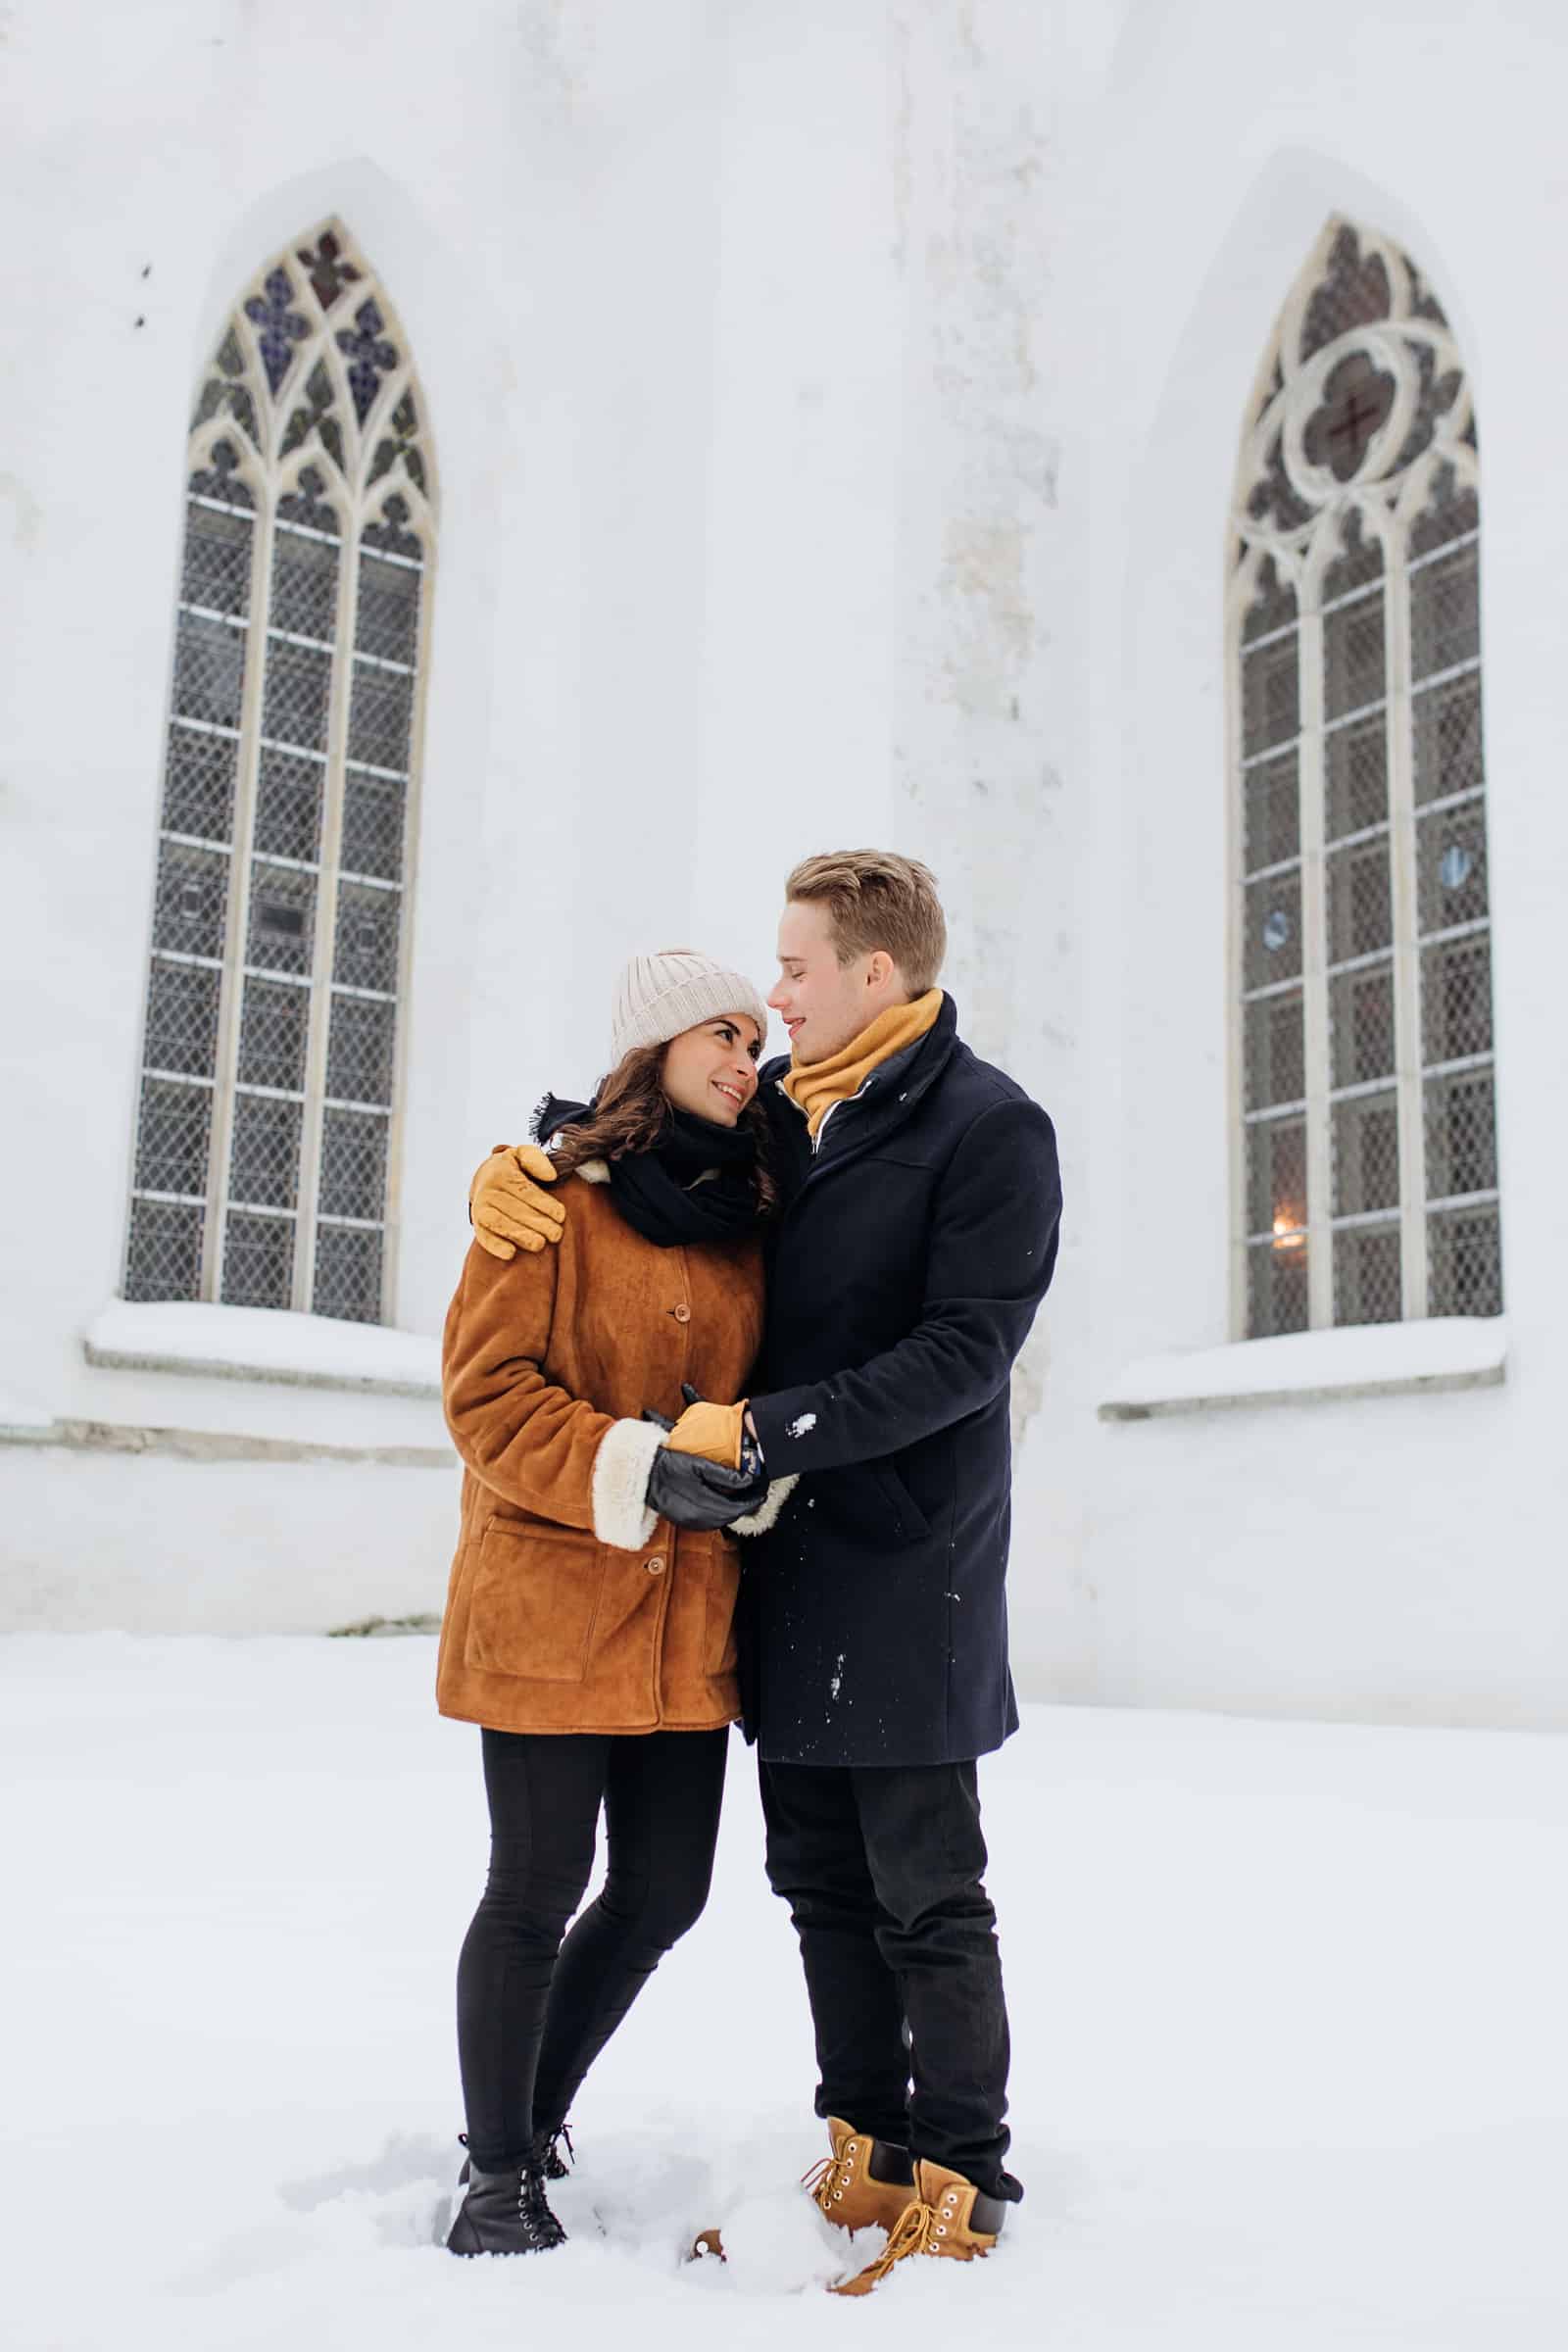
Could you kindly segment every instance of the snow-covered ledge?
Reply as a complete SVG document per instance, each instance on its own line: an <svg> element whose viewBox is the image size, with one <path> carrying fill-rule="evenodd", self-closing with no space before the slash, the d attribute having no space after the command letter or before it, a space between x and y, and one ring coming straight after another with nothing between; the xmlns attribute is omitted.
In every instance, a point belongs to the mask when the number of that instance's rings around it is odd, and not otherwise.
<svg viewBox="0 0 1568 2352"><path fill-rule="evenodd" d="M1099 1406L1102 1420L1128 1421L1184 1412L1464 1389L1500 1384L1505 1376L1507 1335L1505 1318L1449 1318L1324 1330L1142 1358L1126 1366Z"/></svg>
<svg viewBox="0 0 1568 2352"><path fill-rule="evenodd" d="M95 1317L84 1337L84 1354L91 1365L427 1398L440 1396L439 1342L436 1338L325 1317L245 1306L182 1302L140 1303L113 1300Z"/></svg>

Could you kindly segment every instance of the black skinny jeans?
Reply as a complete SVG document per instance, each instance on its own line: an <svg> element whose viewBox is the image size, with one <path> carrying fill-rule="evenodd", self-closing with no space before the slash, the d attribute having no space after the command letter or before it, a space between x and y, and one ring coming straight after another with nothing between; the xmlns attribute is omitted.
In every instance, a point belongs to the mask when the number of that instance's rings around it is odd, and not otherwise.
<svg viewBox="0 0 1568 2352"><path fill-rule="evenodd" d="M459 2048L470 2157L480 2169L493 2172L521 2161L535 2131L559 2128L591 2065L663 1956L702 1914L710 1888L728 1745L727 1730L624 1736L511 1734L484 1729L481 1747L491 1821L491 1859L485 1890L463 1946L458 1973ZM591 1876L600 1805L604 1805L610 1855L605 1888L565 1935Z"/></svg>
<svg viewBox="0 0 1568 2352"><path fill-rule="evenodd" d="M992 2196L1014 2202L1023 2191L1002 2163L1010 2140L1004 2120L1009 2039L994 1911L981 1879L987 1861L974 1762L909 1767L806 1767L762 1762L760 1769L770 1884L789 1904L800 1942L815 2034L819 2078L816 2110L958 2173Z"/></svg>

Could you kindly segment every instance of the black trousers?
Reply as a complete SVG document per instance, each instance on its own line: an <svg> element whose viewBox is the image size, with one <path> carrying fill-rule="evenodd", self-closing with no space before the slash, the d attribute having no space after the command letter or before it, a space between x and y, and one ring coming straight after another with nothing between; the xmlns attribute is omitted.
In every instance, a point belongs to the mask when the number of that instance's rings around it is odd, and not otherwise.
<svg viewBox="0 0 1568 2352"><path fill-rule="evenodd" d="M1023 2191L1002 2163L1010 2140L1004 2120L1009 2042L994 1911L981 1880L987 1862L974 1762L909 1767L810 1767L762 1763L760 1767L770 1884L789 1904L800 1941L815 2034L819 2081L815 2109L961 2174L990 2195L1015 2201Z"/></svg>
<svg viewBox="0 0 1568 2352"><path fill-rule="evenodd" d="M458 2038L469 2150L480 2169L498 2170L520 2161L535 2131L559 2127L590 2067L668 1949L702 1914L710 1888L728 1745L728 1731L632 1736L509 1734L486 1729L480 1736L492 1829L487 1886L463 1946L458 1969ZM608 1833L608 1872L604 1889L565 1935L591 1876L601 1805Z"/></svg>

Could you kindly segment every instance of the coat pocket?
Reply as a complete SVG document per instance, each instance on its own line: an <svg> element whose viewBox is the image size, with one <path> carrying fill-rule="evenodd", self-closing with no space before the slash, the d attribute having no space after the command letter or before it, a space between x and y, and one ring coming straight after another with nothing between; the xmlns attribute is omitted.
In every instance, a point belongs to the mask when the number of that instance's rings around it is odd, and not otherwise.
<svg viewBox="0 0 1568 2352"><path fill-rule="evenodd" d="M809 1486L824 1514L843 1532L875 1547L914 1544L930 1534L929 1522L888 1458L879 1458L809 1476Z"/></svg>
<svg viewBox="0 0 1568 2352"><path fill-rule="evenodd" d="M738 1546L732 1540L719 1535L714 1541L706 1567L706 1632L704 1657L705 1673L715 1678L735 1670L737 1655L735 1624L741 1574Z"/></svg>
<svg viewBox="0 0 1568 2352"><path fill-rule="evenodd" d="M606 1568L604 1550L590 1533L563 1528L533 1527L492 1519L483 1533L470 1600L464 1661L472 1668L523 1679L569 1684L585 1680Z"/></svg>

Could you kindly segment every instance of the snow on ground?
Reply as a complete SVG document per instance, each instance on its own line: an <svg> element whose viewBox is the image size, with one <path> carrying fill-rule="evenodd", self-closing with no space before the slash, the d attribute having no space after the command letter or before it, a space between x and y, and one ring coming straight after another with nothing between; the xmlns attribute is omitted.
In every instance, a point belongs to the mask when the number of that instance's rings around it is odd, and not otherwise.
<svg viewBox="0 0 1568 2352"><path fill-rule="evenodd" d="M948 2346L956 2335L1075 2352L1311 2352L1392 2344L1427 2352L1562 2352L1568 2329L1560 2208L1568 2165L1568 1917L1563 1903L1568 1740L1037 1708L984 1779L1015 2032L1015 2160L1029 2195L989 2263L906 2265L866 2303L823 2296L843 2250L794 2183L819 2151L808 2025L788 1919L763 1886L750 1758L737 1740L714 1901L608 2051L575 2115L579 2170L558 2194L571 2245L522 2262L458 2263L439 2248L460 2126L450 2014L453 1960L482 1875L486 1835L474 1734L434 1717L430 1642L37 1637L0 1642L0 1855L8 1927L0 1948L0 2195L7 2224L0 2338L13 2352L164 2352L169 2345L333 2352L666 2344ZM679 2260L695 2228L723 2225L728 2265Z"/></svg>

